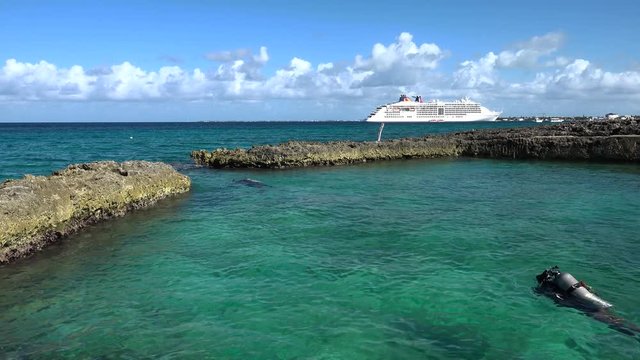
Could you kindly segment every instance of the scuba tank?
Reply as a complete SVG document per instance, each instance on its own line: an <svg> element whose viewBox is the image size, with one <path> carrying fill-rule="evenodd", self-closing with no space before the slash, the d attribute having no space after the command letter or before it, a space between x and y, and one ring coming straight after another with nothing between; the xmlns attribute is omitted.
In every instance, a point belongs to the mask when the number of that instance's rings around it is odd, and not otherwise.
<svg viewBox="0 0 640 360"><path fill-rule="evenodd" d="M612 307L612 304L605 301L596 295L581 281L576 280L571 274L561 272L557 266L551 268L546 270L536 277L540 287L549 286L553 287L560 291L563 296L573 298L586 306L595 310L606 309Z"/></svg>
<svg viewBox="0 0 640 360"><path fill-rule="evenodd" d="M569 273L561 272L557 266L548 269L536 276L538 283L536 291L552 298L555 302L565 306L569 306L583 311L589 316L608 325L611 328L624 334L629 335L640 341L640 327L613 314L608 310L613 306L599 297L583 282L578 280Z"/></svg>

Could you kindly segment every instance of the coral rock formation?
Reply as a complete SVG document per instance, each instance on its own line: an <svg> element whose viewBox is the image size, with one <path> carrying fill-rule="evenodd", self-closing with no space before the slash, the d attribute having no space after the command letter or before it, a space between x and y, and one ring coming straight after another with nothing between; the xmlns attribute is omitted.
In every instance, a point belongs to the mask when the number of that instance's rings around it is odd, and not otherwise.
<svg viewBox="0 0 640 360"><path fill-rule="evenodd" d="M72 165L47 177L26 175L23 179L6 181L0 185L0 263L7 262L30 254L87 225L106 219L122 215L131 210L148 206L168 196L188 191L190 187L190 179L176 171L168 164L139 161L129 161L121 163L110 161Z"/></svg>

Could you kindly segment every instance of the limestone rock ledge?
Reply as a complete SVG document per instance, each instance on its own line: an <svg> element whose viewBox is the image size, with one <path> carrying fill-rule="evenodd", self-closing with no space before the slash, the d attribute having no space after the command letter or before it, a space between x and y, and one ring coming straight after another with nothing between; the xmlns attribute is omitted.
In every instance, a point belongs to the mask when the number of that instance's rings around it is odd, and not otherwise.
<svg viewBox="0 0 640 360"><path fill-rule="evenodd" d="M462 150L456 143L444 138L432 137L434 138L425 138L390 140L379 143L373 142L355 142L343 141L322 143L316 142L291 141L278 145L268 145L253 147L249 149L218 149L211 152L204 150L192 151L191 156L198 165L204 165L216 168L278 168L343 165L371 161L416 158L430 158L459 156Z"/></svg>
<svg viewBox="0 0 640 360"><path fill-rule="evenodd" d="M498 129L452 134L451 137L458 139L463 149L461 156L492 158L533 159L542 160L566 160L612 162L640 162L640 121L636 120L566 123L535 127L520 128Z"/></svg>
<svg viewBox="0 0 640 360"><path fill-rule="evenodd" d="M86 226L106 219L123 215L132 210L149 206L168 196L189 191L191 182L188 177L179 173L168 164L142 161L129 161L118 163L111 161L71 165L64 170L55 172L50 176L37 176L27 175L22 179L6 181L0 185L0 263L8 262L28 255Z"/></svg>
<svg viewBox="0 0 640 360"><path fill-rule="evenodd" d="M531 127L471 131L417 138L411 138L373 142L352 142L348 141L326 142L311 142L293 141L277 145L256 146L249 149L218 149L213 151L199 150L193 151L191 155L196 164L217 168L277 168L342 165L371 161L413 158L430 158L463 156L474 157L551 160L604 161L640 162L640 121L635 120L571 123Z"/></svg>

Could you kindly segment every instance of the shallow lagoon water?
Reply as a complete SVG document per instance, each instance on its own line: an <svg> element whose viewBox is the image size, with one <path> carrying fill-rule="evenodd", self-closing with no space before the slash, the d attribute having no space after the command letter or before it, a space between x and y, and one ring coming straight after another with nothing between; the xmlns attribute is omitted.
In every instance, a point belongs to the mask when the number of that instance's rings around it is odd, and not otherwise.
<svg viewBox="0 0 640 360"><path fill-rule="evenodd" d="M559 307L532 291L537 273L554 264L592 285L603 298L615 304L615 314L640 324L637 299L640 294L640 242L637 235L640 223L640 167L632 165L454 159L368 163L356 166L268 171L245 170L224 171L184 166L182 171L193 179L191 193L90 228L29 259L0 268L0 351L8 358L95 357L133 358L165 356L179 358L491 358L640 358L640 342L572 309ZM321 140L375 136L375 128L360 123L264 124L185 124L36 126L38 137L1 124L2 137L13 146L0 149L4 179L26 172L45 174L73 162L103 159L148 159L187 164L190 149L277 142L292 138ZM409 136L420 130L434 132L459 130L449 124L431 128L388 127L392 136ZM258 189L233 182L247 177L268 185ZM27 172L21 164L33 164Z"/></svg>

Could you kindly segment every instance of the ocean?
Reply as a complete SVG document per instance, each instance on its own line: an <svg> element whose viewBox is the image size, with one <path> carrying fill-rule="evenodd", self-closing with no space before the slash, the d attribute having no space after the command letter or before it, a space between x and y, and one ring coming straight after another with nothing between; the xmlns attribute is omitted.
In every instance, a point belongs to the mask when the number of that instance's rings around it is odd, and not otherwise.
<svg viewBox="0 0 640 360"><path fill-rule="evenodd" d="M589 284L604 299L614 304L614 314L633 323L640 324L640 206L640 165L497 160L467 158L379 162L350 166L273 170L217 170L192 166L190 150L259 145L294 140L375 140L377 125L360 122L295 122L213 123L130 123L0 124L0 181L29 174L46 175L69 164L100 160L147 160L168 162L192 179L192 192L86 229L29 258L0 267L0 357L23 359L53 358L332 359L599 359L640 358L640 338L621 333L573 308L561 307L534 292L536 275L554 264ZM496 127L538 126L530 123L386 125L383 139ZM248 186L237 181L249 177L265 184L261 187Z"/></svg>

